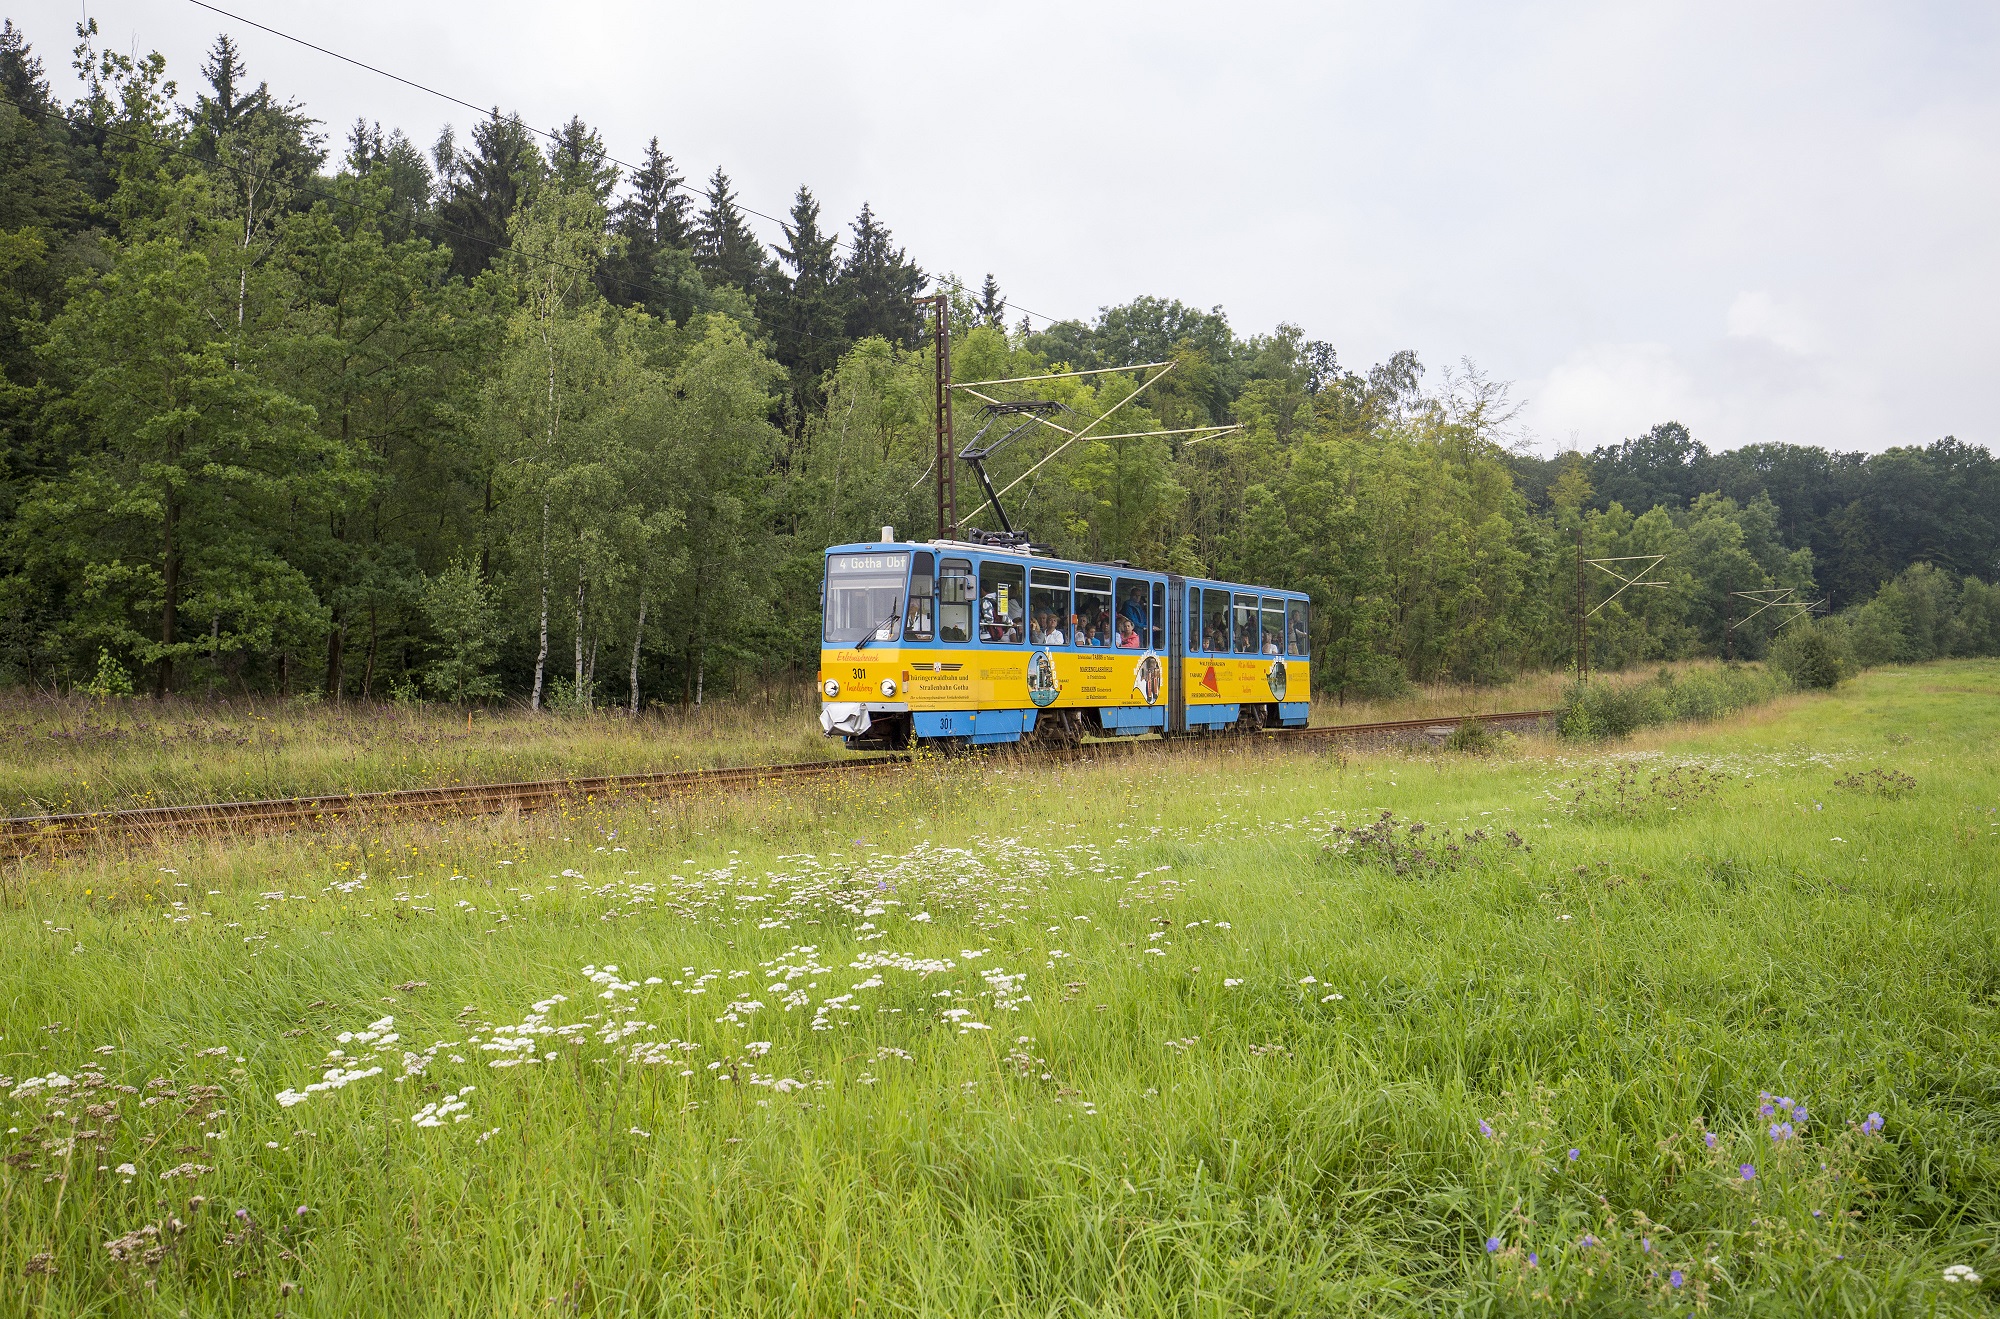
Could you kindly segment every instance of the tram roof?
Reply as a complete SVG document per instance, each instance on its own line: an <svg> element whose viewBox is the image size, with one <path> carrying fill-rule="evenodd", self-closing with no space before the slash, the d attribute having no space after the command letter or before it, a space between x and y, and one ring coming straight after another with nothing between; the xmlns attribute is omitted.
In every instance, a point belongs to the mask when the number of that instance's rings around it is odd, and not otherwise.
<svg viewBox="0 0 2000 1319"><path fill-rule="evenodd" d="M960 552L988 557L1009 557L1027 561L1141 574L1151 577L1165 577L1173 575L1164 570L1147 569L1121 561L1098 561L1062 558L1047 550L993 545L948 539L934 539L923 541L856 542L829 546L826 554L924 550L939 552ZM1188 582L1245 589L1268 594L1309 598L1309 593L1297 589L1230 581L1225 579L1188 575L1184 579Z"/></svg>

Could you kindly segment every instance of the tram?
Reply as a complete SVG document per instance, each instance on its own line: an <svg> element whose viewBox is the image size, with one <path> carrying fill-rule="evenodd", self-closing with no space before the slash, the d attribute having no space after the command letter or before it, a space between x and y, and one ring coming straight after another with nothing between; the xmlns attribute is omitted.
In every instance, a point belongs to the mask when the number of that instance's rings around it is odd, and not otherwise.
<svg viewBox="0 0 2000 1319"><path fill-rule="evenodd" d="M1309 600L1299 592L1140 570L1123 561L1100 563L1061 559L1017 536L904 543L886 526L878 542L835 545L826 551L820 684L822 729L854 749L905 749L915 745L1073 744L1084 736L1192 735L1307 725L1310 699Z"/></svg>

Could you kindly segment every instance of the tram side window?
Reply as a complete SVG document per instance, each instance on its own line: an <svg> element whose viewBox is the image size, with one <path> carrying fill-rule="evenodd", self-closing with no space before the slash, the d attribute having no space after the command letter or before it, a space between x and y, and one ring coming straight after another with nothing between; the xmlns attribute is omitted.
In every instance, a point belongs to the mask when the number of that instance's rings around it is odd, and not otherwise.
<svg viewBox="0 0 2000 1319"><path fill-rule="evenodd" d="M1288 648L1291 655L1305 657L1308 653L1308 605L1306 601L1295 600L1288 602Z"/></svg>
<svg viewBox="0 0 2000 1319"><path fill-rule="evenodd" d="M1262 635L1261 654L1276 656L1283 653L1283 640L1285 628L1285 606L1283 600L1273 597L1264 597L1262 603Z"/></svg>
<svg viewBox="0 0 2000 1319"><path fill-rule="evenodd" d="M1020 564L986 560L980 566L979 634L981 641L994 644L1020 644L1026 640L1027 610L1024 570Z"/></svg>
<svg viewBox="0 0 2000 1319"><path fill-rule="evenodd" d="M932 641L934 634L934 589L933 585L934 557L930 552L919 552L914 555L904 634L905 641Z"/></svg>
<svg viewBox="0 0 2000 1319"><path fill-rule="evenodd" d="M1228 653L1230 645L1229 592L1210 588L1202 591L1202 603L1203 650L1212 653Z"/></svg>
<svg viewBox="0 0 2000 1319"><path fill-rule="evenodd" d="M1121 578L1117 580L1116 596L1117 602L1116 615L1113 621L1113 644L1119 648L1140 649L1146 646L1151 627L1150 593L1149 584L1143 580Z"/></svg>
<svg viewBox="0 0 2000 1319"><path fill-rule="evenodd" d="M1113 643L1112 600L1112 579L1108 576L1078 573L1076 577L1075 601L1071 622L1072 644L1090 647L1108 647Z"/></svg>
<svg viewBox="0 0 2000 1319"><path fill-rule="evenodd" d="M1067 572L1034 567L1030 573L1029 618L1029 642L1038 645L1068 645L1070 603L1069 576Z"/></svg>
<svg viewBox="0 0 2000 1319"><path fill-rule="evenodd" d="M1233 615L1234 649L1238 653L1256 653L1258 649L1258 598L1250 595L1236 595L1234 599Z"/></svg>
<svg viewBox="0 0 2000 1319"><path fill-rule="evenodd" d="M970 560L948 558L941 561L941 569L937 583L937 631L939 641L964 643L971 641L975 588Z"/></svg>
<svg viewBox="0 0 2000 1319"><path fill-rule="evenodd" d="M1154 582L1152 589L1153 619L1150 642L1154 650L1163 652L1167 649L1166 636L1167 619L1166 600L1166 583Z"/></svg>

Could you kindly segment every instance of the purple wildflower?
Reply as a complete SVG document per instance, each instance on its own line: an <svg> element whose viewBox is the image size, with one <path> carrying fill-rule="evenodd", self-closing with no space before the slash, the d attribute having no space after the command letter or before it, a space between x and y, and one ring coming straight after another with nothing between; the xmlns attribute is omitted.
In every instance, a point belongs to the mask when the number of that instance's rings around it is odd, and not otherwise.
<svg viewBox="0 0 2000 1319"><path fill-rule="evenodd" d="M1718 1143L1718 1137L1713 1133L1704 1133L1704 1140L1707 1147L1711 1149L1715 1149Z"/></svg>
<svg viewBox="0 0 2000 1319"><path fill-rule="evenodd" d="M1753 1164L1746 1163L1740 1166L1739 1171L1743 1180L1746 1181L1754 1180L1757 1172Z"/></svg>
<svg viewBox="0 0 2000 1319"><path fill-rule="evenodd" d="M1580 1150L1576 1148L1570 1148L1567 1156L1569 1161L1574 1162L1578 1160L1580 1156Z"/></svg>
<svg viewBox="0 0 2000 1319"><path fill-rule="evenodd" d="M1808 1121L1808 1114L1807 1109L1803 1106L1798 1106L1793 1111L1791 1115L1791 1120L1796 1124L1802 1126Z"/></svg>
<svg viewBox="0 0 2000 1319"><path fill-rule="evenodd" d="M1502 1247L1502 1240L1496 1236L1488 1238L1485 1244L1486 1252L1490 1254L1498 1252Z"/></svg>
<svg viewBox="0 0 2000 1319"><path fill-rule="evenodd" d="M1579 1242L1580 1248L1589 1249L1595 1247L1598 1243L1594 1235L1586 1234Z"/></svg>
<svg viewBox="0 0 2000 1319"><path fill-rule="evenodd" d="M1530 1252L1527 1258L1528 1263L1530 1267L1534 1267L1538 1266L1538 1255L1534 1252Z"/></svg>
<svg viewBox="0 0 2000 1319"><path fill-rule="evenodd" d="M1882 1130L1885 1121L1880 1113L1871 1111L1866 1119L1861 1125L1861 1129L1864 1134L1875 1134Z"/></svg>
<svg viewBox="0 0 2000 1319"><path fill-rule="evenodd" d="M1773 1123L1769 1129L1770 1140L1774 1143L1780 1143L1794 1135L1794 1128L1790 1122L1784 1123Z"/></svg>
<svg viewBox="0 0 2000 1319"><path fill-rule="evenodd" d="M247 1208L239 1208L234 1211L235 1218L247 1224L251 1221L251 1216Z"/></svg>
<svg viewBox="0 0 2000 1319"><path fill-rule="evenodd" d="M1774 1106L1770 1103L1765 1103L1760 1105L1759 1112L1760 1116L1767 1117L1772 1117L1775 1112Z"/></svg>
<svg viewBox="0 0 2000 1319"><path fill-rule="evenodd" d="M1678 1288L1682 1286L1684 1282L1684 1276L1681 1270L1675 1269L1670 1272L1668 1280L1669 1286L1674 1288Z"/></svg>
<svg viewBox="0 0 2000 1319"><path fill-rule="evenodd" d="M1652 1247L1652 1243L1650 1237L1641 1237L1642 1253L1650 1253Z"/></svg>
<svg viewBox="0 0 2000 1319"><path fill-rule="evenodd" d="M1478 1127L1481 1135L1489 1139L1493 1137L1493 1130L1489 1124L1483 1119L1478 1120Z"/></svg>
<svg viewBox="0 0 2000 1319"><path fill-rule="evenodd" d="M306 1216L310 1211L309 1207L302 1204L295 1211L297 1216L302 1217Z"/></svg>

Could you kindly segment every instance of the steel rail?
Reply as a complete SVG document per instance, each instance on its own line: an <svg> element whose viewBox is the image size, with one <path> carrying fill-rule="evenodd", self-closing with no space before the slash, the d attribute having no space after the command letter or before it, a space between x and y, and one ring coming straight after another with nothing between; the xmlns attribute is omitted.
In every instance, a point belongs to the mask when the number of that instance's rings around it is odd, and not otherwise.
<svg viewBox="0 0 2000 1319"><path fill-rule="evenodd" d="M215 833L262 826L320 827L345 818L464 816L537 809L559 802L617 796L664 797L706 788L755 788L836 775L882 771L911 766L911 758L892 754L870 758L490 784L457 785L316 796L0 818L0 855L12 856L125 837L181 833ZM1491 728L1537 725L1555 716L1555 710L1534 710L1284 730L1183 741L1123 739L1090 742L1067 748L1018 748L1021 758L1076 761L1148 748L1221 748L1337 740L1392 739L1413 734L1446 735L1469 720Z"/></svg>

